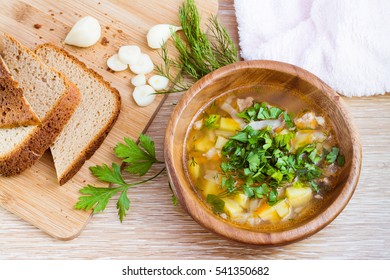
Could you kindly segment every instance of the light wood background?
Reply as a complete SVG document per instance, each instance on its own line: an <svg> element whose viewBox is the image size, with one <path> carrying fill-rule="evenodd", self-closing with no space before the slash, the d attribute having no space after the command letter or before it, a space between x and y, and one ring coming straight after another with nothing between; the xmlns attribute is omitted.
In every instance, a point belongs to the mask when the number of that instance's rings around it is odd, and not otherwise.
<svg viewBox="0 0 390 280"><path fill-rule="evenodd" d="M299 242L280 247L263 247L246 245L226 240L205 230L196 223L178 206L174 207L171 203L171 195L165 175L155 181L130 190L131 209L123 224L119 223L114 202L110 203L104 213L95 215L79 237L71 241L59 241L54 239L0 207L0 259L7 259L390 259L390 186L390 94L364 98L343 98L351 112L361 136L363 148L363 164L360 180L353 198L343 212L327 227L311 237ZM147 132L156 142L157 156L162 160L163 138L168 118L180 95L174 94L168 98ZM219 17L237 43L238 42L237 27L234 14L233 0L220 0Z"/></svg>

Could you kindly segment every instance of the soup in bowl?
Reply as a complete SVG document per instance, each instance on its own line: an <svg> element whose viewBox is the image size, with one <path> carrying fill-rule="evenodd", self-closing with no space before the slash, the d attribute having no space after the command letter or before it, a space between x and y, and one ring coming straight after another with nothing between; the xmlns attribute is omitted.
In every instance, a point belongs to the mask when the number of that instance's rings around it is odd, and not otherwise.
<svg viewBox="0 0 390 280"><path fill-rule="evenodd" d="M278 244L290 242L309 236L330 223L345 207L352 195L359 177L361 161L361 149L359 140L348 113L338 95L320 80L306 71L291 65L270 61L253 61L238 63L219 69L200 80L184 95L175 109L168 125L165 142L165 158L171 183L180 203L198 223L219 234L238 241L255 244Z"/></svg>

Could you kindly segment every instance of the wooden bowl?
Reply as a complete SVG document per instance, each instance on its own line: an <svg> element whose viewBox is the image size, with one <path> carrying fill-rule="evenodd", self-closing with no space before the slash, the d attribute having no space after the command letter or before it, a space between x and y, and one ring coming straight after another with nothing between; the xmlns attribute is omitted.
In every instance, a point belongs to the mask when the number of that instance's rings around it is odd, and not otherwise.
<svg viewBox="0 0 390 280"><path fill-rule="evenodd" d="M357 184L361 167L361 146L357 131L354 126L351 118L342 100L338 94L317 77L305 70L289 64L272 61L246 61L236 63L217 70L198 81L183 96L173 112L166 131L164 155L168 173L174 191L180 203L197 223L214 232L230 239L246 243L267 245L288 243L305 238L317 232L334 220L347 204L352 196ZM186 136L196 116L216 98L232 91L238 92L253 91L262 86L274 86L280 88L278 99L282 103L294 104L297 99L303 100L310 108L314 107L330 121L346 160L337 185L323 207L316 213L309 218L291 228L272 232L266 232L255 229L249 230L238 225L230 223L212 212L195 190L190 181L184 167L185 163L184 158Z"/></svg>

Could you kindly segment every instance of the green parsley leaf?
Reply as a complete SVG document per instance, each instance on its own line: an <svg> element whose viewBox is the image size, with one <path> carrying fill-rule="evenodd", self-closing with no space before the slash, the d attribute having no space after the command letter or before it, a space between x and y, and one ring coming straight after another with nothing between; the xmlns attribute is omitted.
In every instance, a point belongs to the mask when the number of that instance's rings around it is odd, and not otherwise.
<svg viewBox="0 0 390 280"><path fill-rule="evenodd" d="M282 110L279 108L276 107L272 107L269 109L270 113L270 118L273 119L277 119L283 111L284 110Z"/></svg>
<svg viewBox="0 0 390 280"><path fill-rule="evenodd" d="M265 183L260 186L259 186L254 189L255 193L255 196L258 198L263 198L267 196L269 192L269 187L268 189L267 183L266 185Z"/></svg>
<svg viewBox="0 0 390 280"><path fill-rule="evenodd" d="M263 120L270 119L270 115L269 110L266 106L267 105L263 105L265 103L262 103L262 106L259 110L257 117L258 119Z"/></svg>
<svg viewBox="0 0 390 280"><path fill-rule="evenodd" d="M319 192L319 188L318 184L313 181L311 181L310 184L311 188L312 187L314 191L318 193Z"/></svg>
<svg viewBox="0 0 390 280"><path fill-rule="evenodd" d="M255 195L254 192L253 188L252 188L246 184L242 186L244 187L243 188L244 194L250 198L254 196Z"/></svg>
<svg viewBox="0 0 390 280"><path fill-rule="evenodd" d="M222 177L222 182L221 180L222 187L226 189L230 192L234 191L234 187L235 181L232 175L228 174L228 175Z"/></svg>
<svg viewBox="0 0 390 280"><path fill-rule="evenodd" d="M235 171L236 169L233 165L228 162L222 162L220 166L222 171L226 173L227 172L231 171Z"/></svg>
<svg viewBox="0 0 390 280"><path fill-rule="evenodd" d="M87 185L87 186L81 189L79 192L85 196L80 196L78 201L74 207L76 209L88 211L88 210L93 209L94 214L95 213L103 211L105 209L108 202L111 198L122 189L120 187L114 188L98 188L91 185Z"/></svg>
<svg viewBox="0 0 390 280"><path fill-rule="evenodd" d="M256 172L260 164L260 158L258 154L254 153L253 153L248 156L247 160L249 164L249 169L254 172L255 170Z"/></svg>
<svg viewBox="0 0 390 280"><path fill-rule="evenodd" d="M271 189L271 190L268 197L268 201L270 205L272 205L277 202L278 193L277 190L273 189Z"/></svg>
<svg viewBox="0 0 390 280"><path fill-rule="evenodd" d="M155 147L154 143L149 136L142 134L141 133L139 138L140 142L140 145L147 153L151 158L155 158Z"/></svg>
<svg viewBox="0 0 390 280"><path fill-rule="evenodd" d="M145 175L149 170L154 163L161 163L155 157L155 148L154 143L148 136L141 134L140 137L140 142L138 146L135 141L128 138L124 138L125 144L120 143L113 149L117 157L121 158L124 162L129 163L125 170L131 174L137 174L141 176Z"/></svg>
<svg viewBox="0 0 390 280"><path fill-rule="evenodd" d="M230 137L231 140L236 140L244 143L248 142L248 136L246 132L244 131L240 131L242 132L239 132L233 136Z"/></svg>
<svg viewBox="0 0 390 280"><path fill-rule="evenodd" d="M309 156L310 160L315 164L317 164L322 158L322 156L318 154L318 153L317 149L313 149L310 153Z"/></svg>
<svg viewBox="0 0 390 280"><path fill-rule="evenodd" d="M111 168L105 164L89 167L92 174L101 181L118 185L118 187L108 188L102 188L91 185L86 186L80 190L81 195L73 208L87 211L93 209L94 214L95 213L103 211L106 207L110 199L115 195L120 193L117 203L118 215L121 223L130 207L130 201L127 194L128 188L145 183L159 176L165 169L165 167L152 177L139 182L131 183L126 183L122 177L120 165L112 162ZM158 162L155 157L155 151L154 142L147 136L141 134L139 147L133 140L125 138L125 144L119 143L115 148L115 154L119 157L124 159L124 161L129 163L129 167L124 170L130 170L134 174L145 174L153 163Z"/></svg>
<svg viewBox="0 0 390 280"><path fill-rule="evenodd" d="M343 166L345 165L345 157L343 155L339 155L337 158L337 164L342 167Z"/></svg>
<svg viewBox="0 0 390 280"><path fill-rule="evenodd" d="M225 204L225 202L216 195L210 194L208 194L206 200L206 202L210 204L212 208L212 210L216 213L223 213Z"/></svg>
<svg viewBox="0 0 390 280"><path fill-rule="evenodd" d="M283 134L276 134L275 138L274 139L276 146L280 148L285 148L286 151L289 151L290 149L290 143L291 141L294 137L294 133L290 132L291 133Z"/></svg>
<svg viewBox="0 0 390 280"><path fill-rule="evenodd" d="M128 211L130 207L130 203L127 193L128 188L123 188L123 190L118 200L117 205L118 213L120 221L123 222L124 217L126 216L126 212Z"/></svg>
<svg viewBox="0 0 390 280"><path fill-rule="evenodd" d="M99 179L100 180L106 182L120 185L124 185L126 184L123 179L120 172L120 167L118 164L112 163L112 168L109 168L105 163L101 166L95 165L97 166L92 166L89 168L93 175Z"/></svg>
<svg viewBox="0 0 390 280"><path fill-rule="evenodd" d="M270 176L277 181L279 184L283 179L283 175L279 170L275 172Z"/></svg>
<svg viewBox="0 0 390 280"><path fill-rule="evenodd" d="M334 163L336 160L339 154L339 148L335 147L333 147L329 154L326 155L326 160L330 163Z"/></svg>
<svg viewBox="0 0 390 280"><path fill-rule="evenodd" d="M283 115L285 123L288 128L292 128L294 127L294 123L292 119L293 119L292 115L287 113L288 112L284 112Z"/></svg>
<svg viewBox="0 0 390 280"><path fill-rule="evenodd" d="M221 117L220 115L212 114L210 114L204 121L205 128L206 127L211 129L215 129L219 127L219 121Z"/></svg>

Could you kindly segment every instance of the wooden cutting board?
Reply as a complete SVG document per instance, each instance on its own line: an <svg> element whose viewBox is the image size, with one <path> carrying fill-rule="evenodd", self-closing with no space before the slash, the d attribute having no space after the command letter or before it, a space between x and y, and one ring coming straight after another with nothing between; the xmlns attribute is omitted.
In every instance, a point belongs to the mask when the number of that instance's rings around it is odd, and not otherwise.
<svg viewBox="0 0 390 280"><path fill-rule="evenodd" d="M116 162L121 163L113 154L113 147L125 137L137 139L140 133L144 131L162 102L163 96L158 96L153 104L147 107L138 107L131 98L132 87L129 81L133 75L129 70L116 73L112 73L107 70L106 61L109 56L116 53L120 46L134 44L140 46L142 51L150 55L155 63L161 62L158 52L148 48L146 41L146 34L149 28L156 24L163 23L179 24L178 13L182 0L104 0L97 1L67 0L56 1L41 0L0 0L0 32L6 32L18 39L23 44L32 49L41 43L50 42L62 47L85 63L100 74L113 86L119 90L122 100L121 112L118 120L107 138L91 159L87 161L75 176L63 186L58 185L54 167L50 153L46 153L38 163L20 175L8 178L0 177L0 205L52 236L62 240L69 240L78 236L91 218L91 213L72 209L79 196L79 189L88 184L107 187L102 183L97 181L90 173L88 167L97 164ZM95 46L86 49L63 45L63 40L73 24L82 17L89 14L99 20L102 28L102 37L107 38L107 43L98 42ZM206 1L197 0L197 5L205 26L206 20L210 14L216 14L218 7L218 0Z"/></svg>

